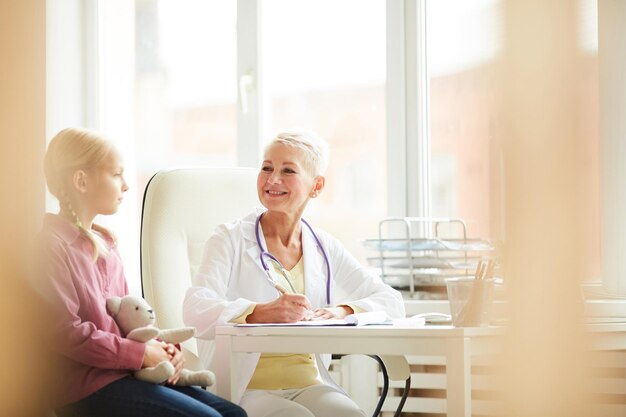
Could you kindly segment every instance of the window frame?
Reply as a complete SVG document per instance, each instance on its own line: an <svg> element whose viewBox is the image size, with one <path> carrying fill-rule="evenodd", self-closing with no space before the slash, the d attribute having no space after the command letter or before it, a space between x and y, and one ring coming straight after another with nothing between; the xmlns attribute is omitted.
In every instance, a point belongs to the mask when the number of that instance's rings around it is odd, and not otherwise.
<svg viewBox="0 0 626 417"><path fill-rule="evenodd" d="M396 217L410 216L415 217L430 217L430 152L429 103L429 86L426 62L426 0L387 0L387 96L388 190L388 215Z"/></svg>

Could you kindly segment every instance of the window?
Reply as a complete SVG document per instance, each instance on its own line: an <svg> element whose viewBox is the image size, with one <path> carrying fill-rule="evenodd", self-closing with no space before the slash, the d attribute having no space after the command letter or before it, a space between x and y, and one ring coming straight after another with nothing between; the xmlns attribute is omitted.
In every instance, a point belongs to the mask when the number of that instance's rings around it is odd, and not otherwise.
<svg viewBox="0 0 626 417"><path fill-rule="evenodd" d="M50 28L72 28L60 46L73 48L78 76L66 76L61 85L50 81L52 97L68 96L67 91L85 91L68 105L54 105L52 128L75 124L99 129L120 140L132 178L128 178L132 188L120 217L110 226L119 233L132 290L139 290L138 242L141 196L148 178L161 168L182 165L256 165L254 152L278 130L295 126L310 127L328 140L332 149L326 190L305 213L317 224L337 236L363 262L367 254L361 241L378 235L378 221L388 215L426 215L464 218L471 236L504 239L502 161L492 130L498 119L496 68L503 49L504 2L500 0L422 0L401 2L378 0L276 0L260 2L205 0L160 0L110 1L87 0L73 3L51 3L49 17L57 20ZM597 162L598 84L596 0L580 0L581 63L588 71L584 83L591 100L581 100L591 153L583 168L589 172L587 189L597 193ZM599 258L597 201L589 201L589 248ZM242 114L241 75L252 74L252 97L246 121ZM53 54L48 66L54 70L64 60ZM247 57L252 67L241 67ZM66 41L85 38L85 43Z"/></svg>
<svg viewBox="0 0 626 417"><path fill-rule="evenodd" d="M350 252L360 257L364 254L362 240L376 236L377 222L386 215L386 196L385 37L385 2L381 0L351 0L338 2L330 0L276 0L263 3L261 44L264 84L268 105L268 139L279 130L295 126L301 126L314 130L329 142L331 150L325 190L318 199L311 201L308 211L318 226L330 231L345 244ZM350 29L346 30L347 21Z"/></svg>
<svg viewBox="0 0 626 417"><path fill-rule="evenodd" d="M236 45L236 3L213 0L143 0L135 2L135 141L137 168L142 180L138 185L142 186L153 173L167 166L186 165L236 165Z"/></svg>
<svg viewBox="0 0 626 417"><path fill-rule="evenodd" d="M429 89L429 124L431 147L430 171L431 211L432 216L459 217L466 220L470 236L493 238L500 241L505 240L504 217L504 192L503 185L506 168L503 164L502 151L497 144L503 139L493 136L499 122L499 95L498 65L506 44L504 33L506 1L498 0L477 0L469 2L461 0L426 0L426 55ZM579 0L577 30L580 57L577 62L579 73L583 75L580 81L580 128L584 136L586 151L579 167L584 173L585 183L581 185L581 192L588 197L582 203L587 223L578 225L584 234L584 250L587 255L585 275L590 281L600 277L598 146L598 73L597 0Z"/></svg>
<svg viewBox="0 0 626 417"><path fill-rule="evenodd" d="M436 217L452 217L465 219L468 227L468 234L473 237L490 238L503 238L502 211L503 198L501 186L502 174L501 155L492 132L498 118L496 66L503 46L502 19L502 2L498 0L482 0L469 2L461 0L444 0L440 1L427 1L426 43L426 57L430 93L429 114L431 149L430 174L431 214Z"/></svg>

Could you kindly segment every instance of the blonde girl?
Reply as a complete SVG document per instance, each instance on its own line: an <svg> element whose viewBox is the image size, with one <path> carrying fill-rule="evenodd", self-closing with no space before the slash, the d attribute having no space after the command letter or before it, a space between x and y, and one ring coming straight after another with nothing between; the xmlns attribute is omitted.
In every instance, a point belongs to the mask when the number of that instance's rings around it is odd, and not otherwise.
<svg viewBox="0 0 626 417"><path fill-rule="evenodd" d="M147 417L176 416L237 417L247 415L241 408L198 387L180 387L176 386L184 361L181 352L169 343L153 346L126 339L106 310L106 299L112 295L123 296L129 292L114 235L105 228L93 223L96 215L111 215L117 212L128 186L124 178L124 168L121 156L111 143L95 132L82 129L70 128L61 131L50 142L44 161L44 170L49 191L58 199L60 209L58 214L46 214L40 240L45 262L44 285L47 300L52 302L54 308L51 320L52 337L50 347L59 358L58 377L59 384L55 387L56 413L59 417L72 416L120 416ZM152 384L133 379L132 371L151 366L168 359L178 371L165 385Z"/></svg>

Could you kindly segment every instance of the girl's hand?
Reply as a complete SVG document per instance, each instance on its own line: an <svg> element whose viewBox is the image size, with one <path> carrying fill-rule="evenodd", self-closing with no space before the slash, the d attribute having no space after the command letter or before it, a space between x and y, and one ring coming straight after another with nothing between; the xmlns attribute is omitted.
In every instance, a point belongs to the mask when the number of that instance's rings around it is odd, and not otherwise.
<svg viewBox="0 0 626 417"><path fill-rule="evenodd" d="M184 357L181 351L177 349L175 345L171 344L166 344L166 351L170 357L170 361L175 368L175 374L170 378L167 381L168 384L175 385L178 381L180 377L181 372L184 367L185 361Z"/></svg>
<svg viewBox="0 0 626 417"><path fill-rule="evenodd" d="M142 368L153 367L163 361L170 361L170 356L166 350L167 344L161 342L158 344L152 343L148 343L147 342L142 365Z"/></svg>
<svg viewBox="0 0 626 417"><path fill-rule="evenodd" d="M311 315L311 305L306 296L299 294L295 294L285 293L275 300L268 303L261 303L256 305L253 311L245 320L249 323L289 323L308 319Z"/></svg>
<svg viewBox="0 0 626 417"><path fill-rule="evenodd" d="M336 307L320 308L314 311L311 320L341 319L354 312L353 309L347 306L340 306Z"/></svg>

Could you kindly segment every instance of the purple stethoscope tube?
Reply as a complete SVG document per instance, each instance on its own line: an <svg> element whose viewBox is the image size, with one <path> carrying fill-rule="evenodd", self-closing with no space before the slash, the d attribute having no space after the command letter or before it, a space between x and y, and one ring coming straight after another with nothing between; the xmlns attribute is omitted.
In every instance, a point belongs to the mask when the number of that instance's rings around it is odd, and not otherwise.
<svg viewBox="0 0 626 417"><path fill-rule="evenodd" d="M260 261L265 272L269 275L269 266L264 258L266 257L273 261L284 271L284 268L278 259L263 248L260 236L260 220L264 213L262 213L256 218L255 227L256 238L260 251ZM315 240L325 260L327 280L326 285L326 305L330 307L330 293L331 273L330 262L328 256L315 232L308 222L301 218L301 221L307 226Z"/></svg>

